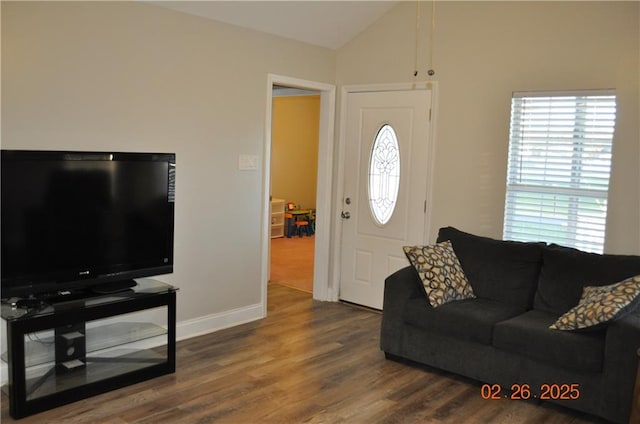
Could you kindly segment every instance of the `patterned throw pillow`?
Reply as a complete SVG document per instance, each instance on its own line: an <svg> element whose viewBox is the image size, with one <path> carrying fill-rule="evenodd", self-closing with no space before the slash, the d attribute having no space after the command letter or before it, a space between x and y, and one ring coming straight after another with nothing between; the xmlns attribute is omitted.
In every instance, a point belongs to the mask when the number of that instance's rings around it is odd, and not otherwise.
<svg viewBox="0 0 640 424"><path fill-rule="evenodd" d="M430 304L434 307L456 300L475 298L473 290L466 277L459 261L449 240L435 245L423 246L407 246L403 247L405 254L418 273L422 282Z"/></svg>
<svg viewBox="0 0 640 424"><path fill-rule="evenodd" d="M603 286L588 286L583 288L583 292L578 305L571 309L560 317L548 328L563 330L580 330L584 329L593 330L600 328L632 311L640 302L640 274L611 285Z"/></svg>

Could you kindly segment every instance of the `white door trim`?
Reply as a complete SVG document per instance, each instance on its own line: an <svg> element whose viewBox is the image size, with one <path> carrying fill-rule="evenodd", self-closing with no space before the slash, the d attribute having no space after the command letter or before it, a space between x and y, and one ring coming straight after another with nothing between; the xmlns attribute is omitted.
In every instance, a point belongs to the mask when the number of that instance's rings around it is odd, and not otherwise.
<svg viewBox="0 0 640 424"><path fill-rule="evenodd" d="M438 82L417 82L415 83L393 83L381 84L347 85L341 87L340 94L340 106L339 137L337 149L336 184L333 215L336 223L333 228L331 251L332 255L331 259L333 264L329 292L332 296L331 300L337 301L339 297L339 288L341 264L342 229L342 221L339 217L342 210L344 191L344 172L345 150L347 99L349 93L412 90L431 90L431 119L428 150L429 174L427 183L425 224L423 238L427 244L436 241L431 239L431 218L434 174L436 146L436 131L438 95Z"/></svg>
<svg viewBox="0 0 640 424"><path fill-rule="evenodd" d="M273 85L280 85L302 89L320 91L320 116L319 127L317 189L316 202L317 208L315 242L314 265L313 298L317 300L337 300L330 292L331 263L330 259L332 218L331 220L332 203L333 160L334 144L334 130L336 95L336 89L334 85L273 74L268 74L267 79L265 134L263 157L263 173L262 177L263 185L262 211L261 274L262 285L261 294L261 302L263 310L263 316L267 316L267 286L269 278L270 226L271 151L272 140L271 136Z"/></svg>

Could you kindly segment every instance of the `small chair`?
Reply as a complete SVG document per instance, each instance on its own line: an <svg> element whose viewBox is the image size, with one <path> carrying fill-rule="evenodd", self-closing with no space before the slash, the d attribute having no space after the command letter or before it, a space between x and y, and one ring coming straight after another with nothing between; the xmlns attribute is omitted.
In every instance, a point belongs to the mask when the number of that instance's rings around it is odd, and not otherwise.
<svg viewBox="0 0 640 424"><path fill-rule="evenodd" d="M304 236L303 235L303 231L308 236L312 235L311 234L310 232L309 221L303 220L296 220L295 222L296 230L296 234L300 237Z"/></svg>

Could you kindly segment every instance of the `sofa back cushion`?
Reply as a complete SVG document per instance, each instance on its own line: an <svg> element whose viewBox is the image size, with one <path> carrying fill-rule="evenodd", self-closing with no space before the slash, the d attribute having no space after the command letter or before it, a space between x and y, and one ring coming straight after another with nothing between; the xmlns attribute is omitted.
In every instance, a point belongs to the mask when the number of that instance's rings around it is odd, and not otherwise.
<svg viewBox="0 0 640 424"><path fill-rule="evenodd" d="M578 304L584 286L603 286L619 282L627 278L640 274L640 256L599 254L585 252L575 249L552 244L546 247L543 254L543 263L537 290L534 301L534 308L540 310L562 315Z"/></svg>
<svg viewBox="0 0 640 424"><path fill-rule="evenodd" d="M528 243L498 240L466 233L452 227L444 227L439 230L438 242L450 240L463 269L477 297L490 299L516 306L524 310L531 308L538 280L544 243Z"/></svg>

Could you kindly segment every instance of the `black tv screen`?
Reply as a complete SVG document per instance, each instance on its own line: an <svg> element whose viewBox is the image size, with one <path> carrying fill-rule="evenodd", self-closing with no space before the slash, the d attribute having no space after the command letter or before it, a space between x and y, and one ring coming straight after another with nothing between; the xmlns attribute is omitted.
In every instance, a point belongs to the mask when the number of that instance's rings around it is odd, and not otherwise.
<svg viewBox="0 0 640 424"><path fill-rule="evenodd" d="M103 284L173 272L175 153L126 153L1 150L1 289L3 298L13 296L24 297L63 290L84 289Z"/></svg>

